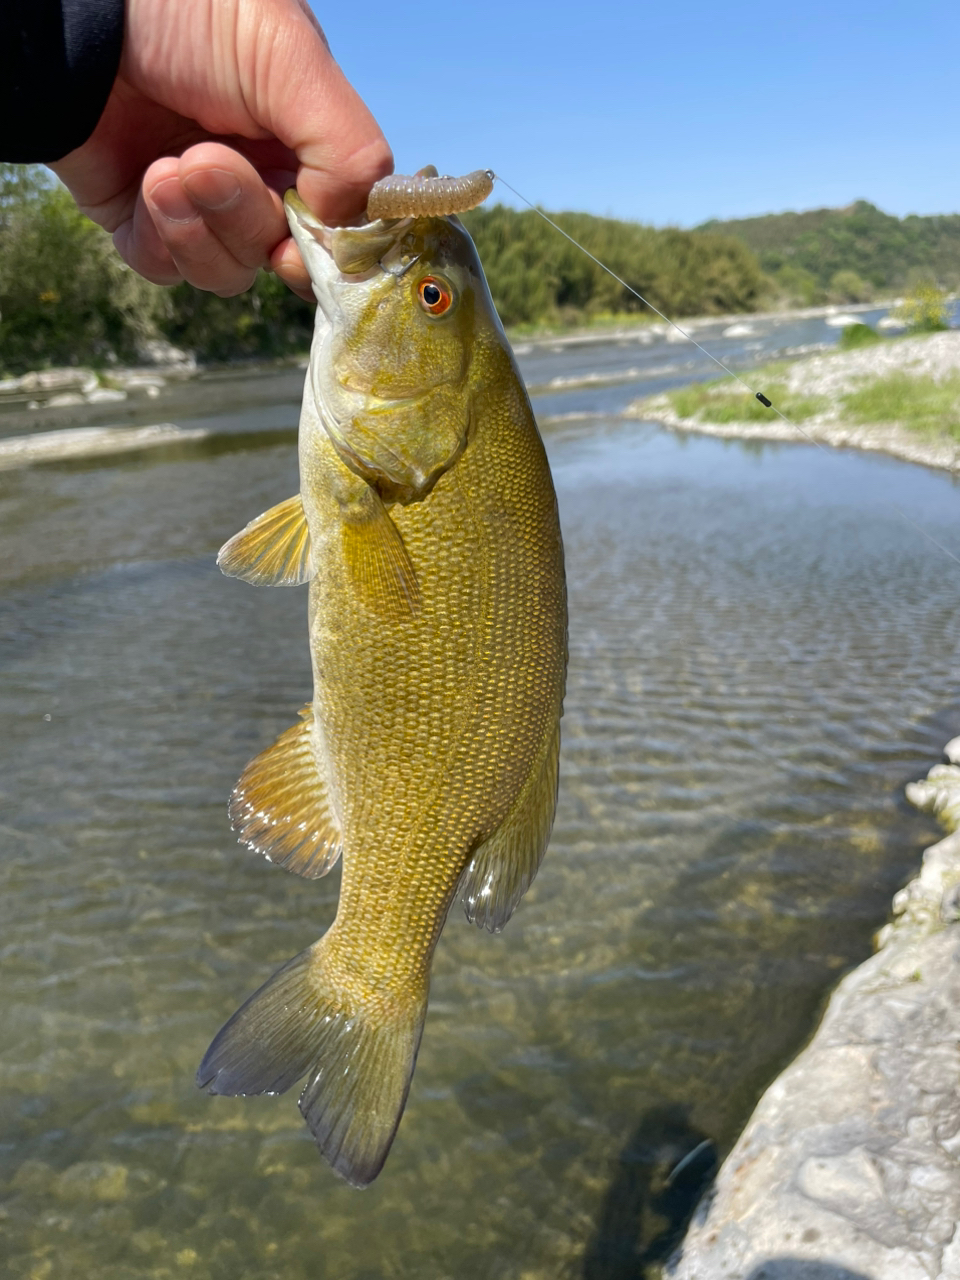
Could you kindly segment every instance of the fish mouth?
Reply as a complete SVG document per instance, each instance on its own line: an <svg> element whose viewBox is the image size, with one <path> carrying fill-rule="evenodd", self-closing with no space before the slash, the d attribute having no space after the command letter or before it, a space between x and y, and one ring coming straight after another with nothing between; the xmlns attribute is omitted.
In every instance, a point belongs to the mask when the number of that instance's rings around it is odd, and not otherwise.
<svg viewBox="0 0 960 1280"><path fill-rule="evenodd" d="M330 264L335 265L338 274L357 281L373 275L378 269L395 276L402 275L413 264L409 261L388 266L382 262L400 242L411 222L411 218L358 222L354 225L331 227L325 224L309 210L295 189L291 187L283 198L289 225L314 284L331 277Z"/></svg>
<svg viewBox="0 0 960 1280"><path fill-rule="evenodd" d="M297 227L308 233L329 252L330 248L330 236L333 229L329 227L310 211L294 186L287 190L283 197L284 208L292 233L296 236Z"/></svg>
<svg viewBox="0 0 960 1280"><path fill-rule="evenodd" d="M316 283L317 272L324 259L330 260L332 256L332 239L333 229L327 226L309 210L295 188L291 188L284 194L284 208L291 233L299 249L311 279Z"/></svg>

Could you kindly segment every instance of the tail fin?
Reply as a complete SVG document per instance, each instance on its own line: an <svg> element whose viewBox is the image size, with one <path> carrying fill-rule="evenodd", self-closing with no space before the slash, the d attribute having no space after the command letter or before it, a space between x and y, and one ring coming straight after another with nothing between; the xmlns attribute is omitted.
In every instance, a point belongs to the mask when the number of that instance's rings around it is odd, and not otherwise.
<svg viewBox="0 0 960 1280"><path fill-rule="evenodd" d="M425 983L401 1002L392 991L391 999L364 1007L328 983L322 968L323 939L284 965L225 1024L211 1044L197 1073L197 1085L216 1095L241 1095L284 1092L309 1071L299 1105L323 1155L340 1176L355 1187L367 1187L379 1174L395 1136L407 1098L423 1028L427 993Z"/></svg>

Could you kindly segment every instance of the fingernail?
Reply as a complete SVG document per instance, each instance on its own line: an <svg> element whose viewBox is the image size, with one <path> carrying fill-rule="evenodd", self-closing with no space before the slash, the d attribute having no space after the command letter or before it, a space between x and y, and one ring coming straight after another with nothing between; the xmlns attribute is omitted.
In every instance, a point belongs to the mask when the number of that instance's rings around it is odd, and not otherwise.
<svg viewBox="0 0 960 1280"><path fill-rule="evenodd" d="M221 211L229 208L239 201L241 194L241 186L236 177L230 172L217 169L197 170L189 176L185 182L191 197L201 207L213 211Z"/></svg>
<svg viewBox="0 0 960 1280"><path fill-rule="evenodd" d="M150 200L162 217L169 221L179 223L187 223L197 218L197 211L191 200L183 191L179 178L171 177L161 182L151 193Z"/></svg>

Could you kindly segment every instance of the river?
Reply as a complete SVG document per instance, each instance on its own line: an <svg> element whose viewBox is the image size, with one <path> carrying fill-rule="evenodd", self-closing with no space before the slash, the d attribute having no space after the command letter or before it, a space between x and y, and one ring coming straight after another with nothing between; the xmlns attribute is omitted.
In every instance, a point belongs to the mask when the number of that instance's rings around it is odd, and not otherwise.
<svg viewBox="0 0 960 1280"><path fill-rule="evenodd" d="M960 551L959 490L947 475L868 454L680 436L618 416L633 398L708 373L704 358L678 342L627 338L519 345L518 354L542 423L559 493L570 588L570 662L559 809L552 844L537 881L501 937L478 932L454 909L437 952L430 1010L406 1115L383 1175L365 1194L348 1189L324 1166L300 1120L294 1097L232 1100L201 1095L192 1077L211 1036L247 993L324 929L335 912L338 877L304 883L241 849L228 829L224 803L245 762L291 723L310 694L303 591L256 589L218 574L216 548L250 518L295 491L298 371L209 377L175 389L137 412L211 430L193 446L0 474L0 923L0 1251L13 1275L39 1280L316 1280L622 1279L647 1275L677 1234L704 1179L733 1142L762 1090L810 1034L831 985L866 955L891 898L938 830L904 802L903 784L925 773L960 726L959 571L890 509L892 501L954 551ZM752 334L724 337L722 324L695 335L740 368L782 351L836 340L823 318L751 321Z"/></svg>

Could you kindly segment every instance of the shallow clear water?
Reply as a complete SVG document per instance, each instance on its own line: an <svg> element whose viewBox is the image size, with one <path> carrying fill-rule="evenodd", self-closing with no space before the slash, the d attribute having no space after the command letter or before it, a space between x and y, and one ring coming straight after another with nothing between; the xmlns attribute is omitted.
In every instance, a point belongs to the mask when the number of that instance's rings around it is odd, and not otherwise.
<svg viewBox="0 0 960 1280"><path fill-rule="evenodd" d="M288 409L264 404L262 425L224 389L206 408L251 435L106 464L47 467L0 476L0 760L0 1253L15 1276L73 1280L184 1276L252 1280L620 1277L644 1275L672 1240L714 1159L730 1146L762 1089L808 1035L831 984L869 951L871 934L937 829L903 802L903 784L926 770L960 726L958 571L888 509L892 499L954 550L960 548L959 491L945 475L867 455L679 437L610 416L546 428L565 532L571 603L571 655L559 812L541 876L502 936L483 935L453 913L437 953L430 1012L406 1116L383 1176L363 1195L344 1186L325 1168L300 1121L294 1098L217 1100L194 1090L194 1069L219 1024L274 967L312 941L333 918L338 880L302 883L237 846L227 826L225 800L245 761L289 724L310 693L302 591L258 590L219 576L215 548L250 517L296 489L296 450L282 434ZM637 352L604 344L520 356L532 383L631 368ZM706 1138L712 1142L671 1182L669 1172ZM596 415L606 411L607 383L588 402Z"/></svg>

